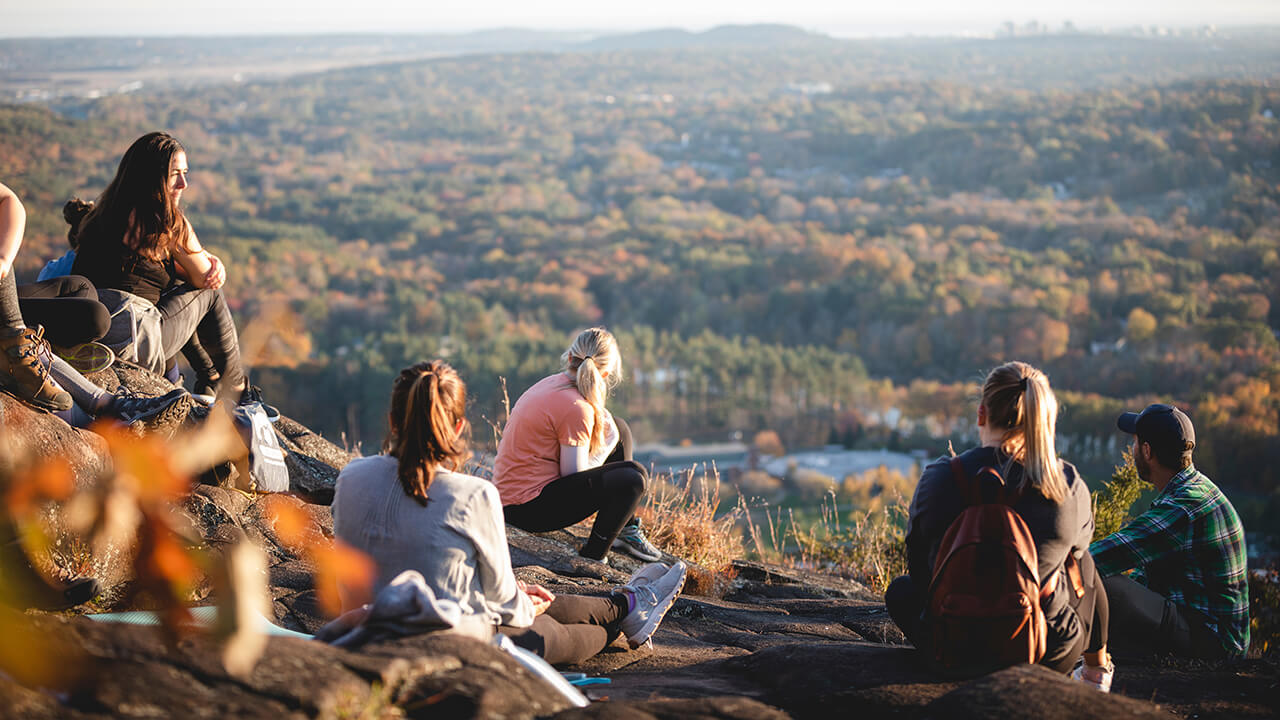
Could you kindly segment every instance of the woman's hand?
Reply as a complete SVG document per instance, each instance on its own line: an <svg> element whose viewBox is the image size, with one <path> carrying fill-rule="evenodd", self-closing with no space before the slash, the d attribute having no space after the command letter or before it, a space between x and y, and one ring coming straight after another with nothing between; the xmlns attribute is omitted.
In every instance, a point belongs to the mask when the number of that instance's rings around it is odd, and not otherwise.
<svg viewBox="0 0 1280 720"><path fill-rule="evenodd" d="M517 585L518 589L527 595L533 605L535 616L543 614L555 599L555 595L541 585L531 585L527 584L522 581L517 580Z"/></svg>
<svg viewBox="0 0 1280 720"><path fill-rule="evenodd" d="M226 278L226 273L225 266L218 257L206 251L205 254L211 266L204 276L204 287L211 289L219 289L224 285Z"/></svg>

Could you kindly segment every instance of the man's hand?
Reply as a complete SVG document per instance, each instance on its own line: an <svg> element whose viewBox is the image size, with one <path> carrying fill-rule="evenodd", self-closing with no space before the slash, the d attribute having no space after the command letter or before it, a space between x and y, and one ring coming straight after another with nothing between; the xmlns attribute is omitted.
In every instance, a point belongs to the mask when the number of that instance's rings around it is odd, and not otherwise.
<svg viewBox="0 0 1280 720"><path fill-rule="evenodd" d="M541 585L530 585L518 580L517 581L517 587L529 597L534 607L535 616L543 614L555 599L555 595Z"/></svg>
<svg viewBox="0 0 1280 720"><path fill-rule="evenodd" d="M12 266L11 262L5 258L0 257L0 280L3 280L11 272Z"/></svg>

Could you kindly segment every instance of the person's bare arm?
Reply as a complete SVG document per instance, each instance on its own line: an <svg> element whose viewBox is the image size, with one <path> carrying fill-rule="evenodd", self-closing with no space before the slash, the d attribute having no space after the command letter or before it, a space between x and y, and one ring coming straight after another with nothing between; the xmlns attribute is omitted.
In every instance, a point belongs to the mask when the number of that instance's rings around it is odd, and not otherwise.
<svg viewBox="0 0 1280 720"><path fill-rule="evenodd" d="M173 254L176 266L189 282L200 288L218 289L225 283L225 268L220 259L205 250L202 246L195 232L188 222L186 237L178 243Z"/></svg>
<svg viewBox="0 0 1280 720"><path fill-rule="evenodd" d="M12 270L12 266L23 240L26 216L25 209L15 193L8 187L0 182L0 279L5 278Z"/></svg>

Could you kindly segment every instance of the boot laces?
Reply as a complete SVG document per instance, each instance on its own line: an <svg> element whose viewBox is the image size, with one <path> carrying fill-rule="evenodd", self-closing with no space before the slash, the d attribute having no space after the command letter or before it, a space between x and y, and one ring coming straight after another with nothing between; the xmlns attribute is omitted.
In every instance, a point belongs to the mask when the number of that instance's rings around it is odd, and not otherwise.
<svg viewBox="0 0 1280 720"><path fill-rule="evenodd" d="M30 358L34 360L35 370L39 378L43 381L49 380L50 367L52 363L52 353L48 343L43 337L44 331L43 326L37 326L36 330L26 329L21 335L27 342L17 346L16 359Z"/></svg>

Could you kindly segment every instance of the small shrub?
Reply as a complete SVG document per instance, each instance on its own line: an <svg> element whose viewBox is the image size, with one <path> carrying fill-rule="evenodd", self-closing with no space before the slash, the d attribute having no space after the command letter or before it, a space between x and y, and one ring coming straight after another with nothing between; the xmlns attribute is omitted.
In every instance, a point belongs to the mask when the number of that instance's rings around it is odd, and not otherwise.
<svg viewBox="0 0 1280 720"><path fill-rule="evenodd" d="M1280 649L1280 569L1274 566L1270 568L1253 570L1249 574L1251 652L1266 657L1275 656Z"/></svg>
<svg viewBox="0 0 1280 720"><path fill-rule="evenodd" d="M1142 480L1138 475L1131 452L1127 449L1123 455L1124 463L1114 468L1111 479L1105 483L1104 488L1092 494L1095 524L1094 541L1102 539L1122 528L1132 517L1130 512L1133 505L1143 492L1153 488L1151 484Z"/></svg>
<svg viewBox="0 0 1280 720"><path fill-rule="evenodd" d="M799 500L804 501L816 502L828 496L836 487L836 482L834 478L815 470L797 467L793 464L788 470L784 479L784 483L789 493Z"/></svg>
<svg viewBox="0 0 1280 720"><path fill-rule="evenodd" d="M880 510L891 504L900 503L902 498L909 497L913 494L917 481L916 477L910 477L882 465L860 473L847 475L840 484L838 497L844 505L872 510Z"/></svg>

